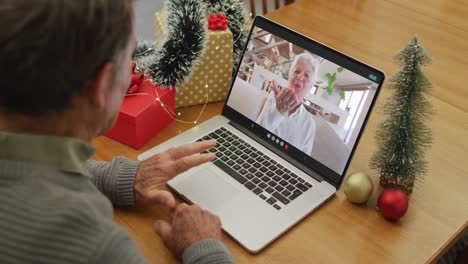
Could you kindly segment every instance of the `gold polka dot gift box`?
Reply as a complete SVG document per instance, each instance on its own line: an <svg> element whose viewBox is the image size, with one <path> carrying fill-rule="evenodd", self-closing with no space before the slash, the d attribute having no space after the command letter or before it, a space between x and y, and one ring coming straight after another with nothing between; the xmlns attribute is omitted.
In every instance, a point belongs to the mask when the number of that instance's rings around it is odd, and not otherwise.
<svg viewBox="0 0 468 264"><path fill-rule="evenodd" d="M202 104L209 102L225 101L231 84L233 61L233 35L228 28L224 30L208 30L208 37L205 49L199 61L198 65L194 70L191 76L185 80L182 84L176 86L176 107L188 106ZM156 47L160 44L168 30L164 26L165 14L162 12L156 12L155 17L155 21Z"/></svg>

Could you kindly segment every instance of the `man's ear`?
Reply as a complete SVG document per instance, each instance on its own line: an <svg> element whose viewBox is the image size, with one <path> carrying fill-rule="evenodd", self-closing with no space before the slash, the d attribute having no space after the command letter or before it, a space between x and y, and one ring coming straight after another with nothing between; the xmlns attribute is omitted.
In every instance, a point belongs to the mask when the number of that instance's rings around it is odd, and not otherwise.
<svg viewBox="0 0 468 264"><path fill-rule="evenodd" d="M94 78L89 81L86 90L86 94L91 103L100 109L104 108L107 100L108 94L108 90L111 88L113 80L113 63L107 62L101 66L98 70L94 76Z"/></svg>

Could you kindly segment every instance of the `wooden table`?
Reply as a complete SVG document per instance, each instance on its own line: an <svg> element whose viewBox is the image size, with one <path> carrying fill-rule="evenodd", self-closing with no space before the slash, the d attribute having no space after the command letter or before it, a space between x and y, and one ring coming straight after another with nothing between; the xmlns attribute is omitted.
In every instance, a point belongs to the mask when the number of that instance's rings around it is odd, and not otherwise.
<svg viewBox="0 0 468 264"><path fill-rule="evenodd" d="M366 206L357 206L347 202L341 189L331 201L303 221L259 254L251 255L225 235L224 240L239 263L418 263L435 262L468 227L468 86L468 5L462 1L436 0L390 0L348 1L311 0L301 1L272 13L267 16L300 32L379 68L391 76L397 71L398 67L391 59L394 54L408 43L413 36L418 36L434 59L433 65L424 69L434 88L427 96L437 111L430 123L435 140L431 149L427 152L428 172L418 184L410 199L409 211L398 223L391 223L383 219L375 210L376 200L381 189L376 190ZM153 263L172 263L176 261L163 245L157 235L153 232L152 223L157 218L167 218L167 212L157 207L140 206L129 210L116 209L115 220L127 229L137 242L143 254ZM116 155L124 155L133 159L140 153L191 127L191 125L174 122L141 149L137 151L102 136L93 142L98 146L97 159L109 160ZM377 123L382 119L381 111L374 111L347 174L359 171L369 172L376 186L378 182L378 174L369 169L369 159L376 148L374 137ZM220 112L222 103L210 104L201 116L201 122ZM181 108L181 119L194 120L201 107ZM375 107L380 109L389 94L385 85Z"/></svg>

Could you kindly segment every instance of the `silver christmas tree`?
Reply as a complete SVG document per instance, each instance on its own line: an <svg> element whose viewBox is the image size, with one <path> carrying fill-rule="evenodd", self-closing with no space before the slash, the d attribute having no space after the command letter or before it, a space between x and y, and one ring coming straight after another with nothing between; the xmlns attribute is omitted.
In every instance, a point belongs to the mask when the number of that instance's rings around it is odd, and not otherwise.
<svg viewBox="0 0 468 264"><path fill-rule="evenodd" d="M377 139L379 148L372 158L370 166L380 171L380 184L384 187L397 187L409 194L413 191L415 181L417 176L423 175L427 167L424 157L424 152L430 145L432 141L431 131L424 123L433 112L431 106L424 96L431 86L429 81L422 72L421 66L430 64L431 60L416 37L405 48L396 55L396 59L402 67L398 73L391 78L389 87L394 91L393 97L384 105L385 121L380 124L377 135Z"/></svg>

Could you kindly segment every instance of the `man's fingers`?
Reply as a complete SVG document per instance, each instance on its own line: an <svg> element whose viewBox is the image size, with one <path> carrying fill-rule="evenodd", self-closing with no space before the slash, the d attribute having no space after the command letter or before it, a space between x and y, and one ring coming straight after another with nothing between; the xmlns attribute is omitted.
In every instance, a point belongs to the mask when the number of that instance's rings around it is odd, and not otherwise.
<svg viewBox="0 0 468 264"><path fill-rule="evenodd" d="M154 225L155 230L157 234L161 237L164 242L165 240L165 242L170 240L172 236L172 228L170 224L162 220L157 220Z"/></svg>
<svg viewBox="0 0 468 264"><path fill-rule="evenodd" d="M214 153L207 153L205 154L196 154L178 159L176 162L176 174L179 174L186 171L191 168L195 167L212 160L216 157Z"/></svg>
<svg viewBox="0 0 468 264"><path fill-rule="evenodd" d="M180 214L185 208L189 207L189 205L185 203L180 203L175 209L175 214Z"/></svg>
<svg viewBox="0 0 468 264"><path fill-rule="evenodd" d="M211 148L215 146L216 144L216 140L212 139L214 140L206 140L198 142L195 142L176 147L169 150L168 151L172 158L177 160L178 159L195 154L199 153L203 151Z"/></svg>

